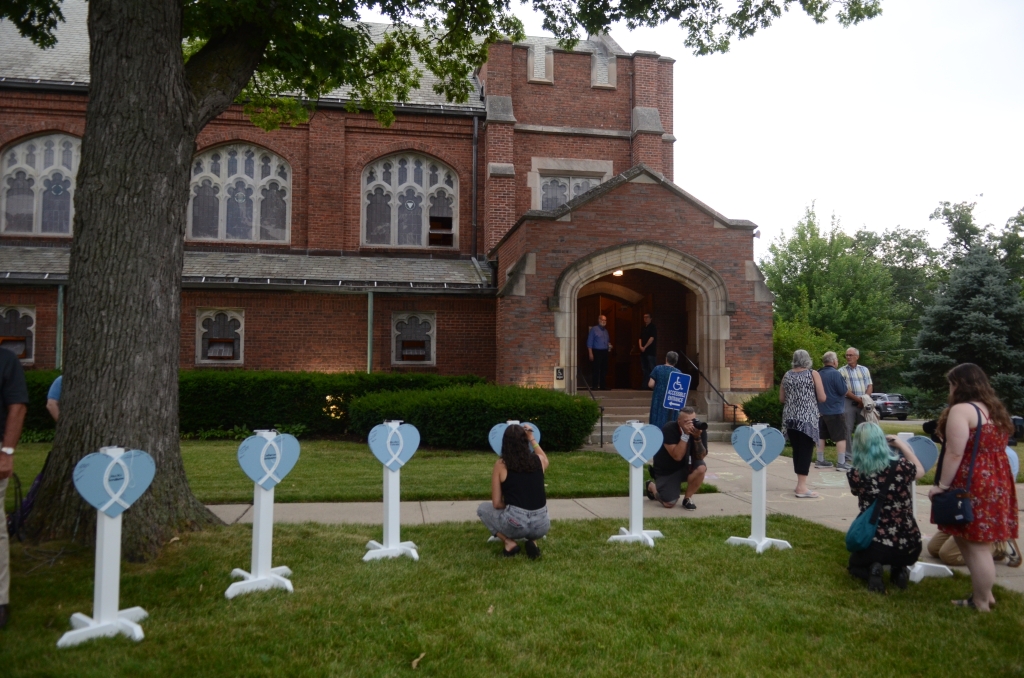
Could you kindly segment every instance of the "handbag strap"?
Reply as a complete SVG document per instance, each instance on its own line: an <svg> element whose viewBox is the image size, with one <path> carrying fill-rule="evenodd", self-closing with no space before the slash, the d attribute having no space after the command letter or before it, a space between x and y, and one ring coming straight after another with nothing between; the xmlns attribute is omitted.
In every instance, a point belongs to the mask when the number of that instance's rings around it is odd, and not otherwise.
<svg viewBox="0 0 1024 678"><path fill-rule="evenodd" d="M888 472L885 479L884 483L880 483L880 491L878 496L875 500L871 518L871 524L877 524L878 520L878 515L884 499L883 495L889 482L891 473L895 468L899 460L894 460L887 469Z"/></svg>
<svg viewBox="0 0 1024 678"><path fill-rule="evenodd" d="M975 409L978 416L978 424L976 430L971 458L966 488L969 492L973 475L973 469L977 453L979 449L981 430L983 424L981 411L976 404L970 403ZM946 443L944 438L939 457L936 467L936 471L933 485L938 486L940 481L946 449Z"/></svg>

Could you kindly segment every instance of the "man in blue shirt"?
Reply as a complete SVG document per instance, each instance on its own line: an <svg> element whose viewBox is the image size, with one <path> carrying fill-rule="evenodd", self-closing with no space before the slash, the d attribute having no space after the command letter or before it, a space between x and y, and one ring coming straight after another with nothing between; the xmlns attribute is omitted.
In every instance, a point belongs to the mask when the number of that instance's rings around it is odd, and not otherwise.
<svg viewBox="0 0 1024 678"><path fill-rule="evenodd" d="M62 375L56 378L49 389L47 396L46 408L56 422L59 417L59 402L61 398L62 390Z"/></svg>
<svg viewBox="0 0 1024 678"><path fill-rule="evenodd" d="M607 329L607 319L605 315L599 315L598 325L591 327L587 340L589 358L593 365L592 375L593 387L599 390L607 390L606 379L608 367L609 351L612 347L609 333Z"/></svg>
<svg viewBox="0 0 1024 678"><path fill-rule="evenodd" d="M824 447L826 437L835 443L838 457L837 469L848 470L845 458L847 430L844 406L847 389L846 381L837 369L838 359L836 352L828 351L823 356L823 366L819 373L826 396L826 401L818 403L819 415L819 435L816 468L829 468L833 464L824 460Z"/></svg>
<svg viewBox="0 0 1024 678"><path fill-rule="evenodd" d="M0 630L6 626L9 613L9 542L4 507L5 495L10 477L13 473L13 456L20 437L27 409L28 393L24 372L19 360L11 351L0 349L0 435L2 439L0 450Z"/></svg>

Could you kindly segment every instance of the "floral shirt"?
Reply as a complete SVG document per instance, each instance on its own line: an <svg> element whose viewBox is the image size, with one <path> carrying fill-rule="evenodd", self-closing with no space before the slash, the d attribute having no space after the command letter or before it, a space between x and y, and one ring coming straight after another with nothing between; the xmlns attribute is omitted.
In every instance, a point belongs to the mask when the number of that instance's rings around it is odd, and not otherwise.
<svg viewBox="0 0 1024 678"><path fill-rule="evenodd" d="M866 510L881 495L882 501L874 543L895 548L901 551L910 551L921 546L921 535L913 514L913 495L910 487L916 475L916 466L901 456L899 461L872 475L864 475L854 468L848 472L848 480L852 493L858 497L860 512ZM884 489L879 481L884 481Z"/></svg>

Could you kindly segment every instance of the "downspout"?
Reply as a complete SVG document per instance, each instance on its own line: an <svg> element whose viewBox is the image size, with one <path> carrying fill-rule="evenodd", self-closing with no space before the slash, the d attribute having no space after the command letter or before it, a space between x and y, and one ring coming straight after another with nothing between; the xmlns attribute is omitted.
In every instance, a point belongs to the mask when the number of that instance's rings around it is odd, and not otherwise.
<svg viewBox="0 0 1024 678"><path fill-rule="evenodd" d="M472 231L473 235L472 248L472 257L476 260L478 253L478 185L478 126L479 120L478 116L473 116L473 123L472 167L472 188L471 192L472 208Z"/></svg>
<svg viewBox="0 0 1024 678"><path fill-rule="evenodd" d="M634 82L635 60L635 55L630 63L629 76L630 76L629 93L629 110L630 132L629 144L630 160L630 167L634 166L633 159L634 130L633 121L634 99Z"/></svg>
<svg viewBox="0 0 1024 678"><path fill-rule="evenodd" d="M63 345L64 323L64 285L59 285L57 292L57 308L55 354L55 368L59 370L63 369Z"/></svg>
<svg viewBox="0 0 1024 678"><path fill-rule="evenodd" d="M372 290L367 292L367 363L366 370L367 374L372 373L373 351L374 310L374 294Z"/></svg>

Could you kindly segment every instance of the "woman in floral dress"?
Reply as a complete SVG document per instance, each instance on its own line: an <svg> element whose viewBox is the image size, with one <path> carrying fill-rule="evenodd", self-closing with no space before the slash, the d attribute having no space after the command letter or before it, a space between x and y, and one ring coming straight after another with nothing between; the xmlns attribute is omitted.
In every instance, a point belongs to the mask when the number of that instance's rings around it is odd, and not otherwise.
<svg viewBox="0 0 1024 678"><path fill-rule="evenodd" d="M875 423L862 423L855 429L852 439L852 468L847 475L852 493L858 498L860 512L867 511L876 500L881 501L875 535L870 546L865 550L851 553L848 568L851 575L867 581L869 590L885 594L882 566L891 565L890 582L901 589L905 589L909 581L909 567L916 563L922 548L922 538L913 513L912 482L924 474L923 466L907 444L893 436L887 439L881 428ZM894 449L900 453L894 461L890 452Z"/></svg>
<svg viewBox="0 0 1024 678"><path fill-rule="evenodd" d="M929 492L929 498L952 487L965 488L970 494L974 520L966 525L939 525L938 529L954 537L971 574L973 593L967 599L951 601L956 605L987 611L996 602L992 593L996 573L991 548L993 542L1018 538L1019 520L1016 488L1005 449L1008 438L1014 429L1008 413L996 394L983 370L975 364L963 363L953 368L947 375L949 386L949 405L940 416L936 433L944 442L941 468L936 468L936 485ZM980 425L980 438L969 488L967 484L975 438Z"/></svg>

